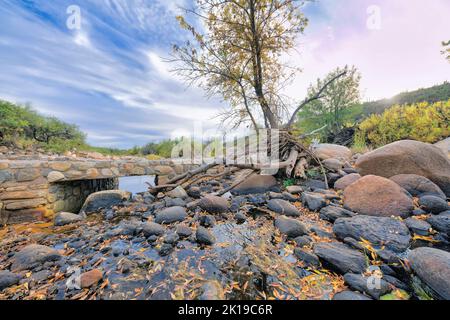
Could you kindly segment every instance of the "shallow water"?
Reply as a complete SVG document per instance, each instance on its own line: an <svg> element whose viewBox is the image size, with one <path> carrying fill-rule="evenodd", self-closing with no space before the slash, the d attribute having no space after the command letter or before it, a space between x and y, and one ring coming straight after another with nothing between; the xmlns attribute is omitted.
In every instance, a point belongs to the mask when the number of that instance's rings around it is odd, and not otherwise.
<svg viewBox="0 0 450 320"><path fill-rule="evenodd" d="M119 189L128 191L134 194L147 191L149 187L147 183L151 184L153 187L155 184L155 176L130 176L128 177L123 177L119 178Z"/></svg>

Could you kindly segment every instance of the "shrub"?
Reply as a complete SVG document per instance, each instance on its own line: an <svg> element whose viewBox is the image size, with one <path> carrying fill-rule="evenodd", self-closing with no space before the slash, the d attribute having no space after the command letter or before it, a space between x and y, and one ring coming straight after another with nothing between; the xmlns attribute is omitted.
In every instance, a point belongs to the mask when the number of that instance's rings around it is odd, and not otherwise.
<svg viewBox="0 0 450 320"><path fill-rule="evenodd" d="M397 105L390 108L380 115L371 115L359 125L359 128L354 141L360 146L366 144L375 147L379 147L399 140L410 139L430 143L434 143L450 135L450 100L430 104L426 102L402 106Z"/></svg>

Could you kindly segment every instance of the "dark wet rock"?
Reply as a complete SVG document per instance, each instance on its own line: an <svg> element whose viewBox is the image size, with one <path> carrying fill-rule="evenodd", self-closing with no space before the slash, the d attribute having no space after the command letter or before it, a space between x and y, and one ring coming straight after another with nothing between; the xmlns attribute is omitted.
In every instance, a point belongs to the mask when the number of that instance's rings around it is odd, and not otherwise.
<svg viewBox="0 0 450 320"><path fill-rule="evenodd" d="M365 239L375 246L385 246L387 248L397 252L402 252L408 248L411 238L410 232L404 223L394 218L358 215L351 218L343 218L337 219L333 227L333 231L340 240L349 237L359 241Z"/></svg>
<svg viewBox="0 0 450 320"><path fill-rule="evenodd" d="M119 225L115 228L106 232L105 236L108 237L113 237L121 235L124 236L134 236L138 234L138 233L142 231L142 225L140 222L136 221L121 221Z"/></svg>
<svg viewBox="0 0 450 320"><path fill-rule="evenodd" d="M283 192L282 195L283 199L291 202L295 202L298 201L298 198L297 198L290 193L288 192Z"/></svg>
<svg viewBox="0 0 450 320"><path fill-rule="evenodd" d="M390 266L386 264L383 264L379 267L380 269L383 274L384 275L395 276L396 274L396 273Z"/></svg>
<svg viewBox="0 0 450 320"><path fill-rule="evenodd" d="M186 205L186 201L180 198L173 198L167 197L163 199L166 208L167 207L185 207Z"/></svg>
<svg viewBox="0 0 450 320"><path fill-rule="evenodd" d="M293 239L297 246L300 247L304 247L310 245L312 241L311 237L307 236L300 236Z"/></svg>
<svg viewBox="0 0 450 320"><path fill-rule="evenodd" d="M343 218L352 217L356 215L357 214L353 212L345 209L341 207L340 207L332 205L325 207L320 210L320 218L322 219L333 223L336 219Z"/></svg>
<svg viewBox="0 0 450 320"><path fill-rule="evenodd" d="M216 214L221 213L227 212L229 210L230 206L228 200L222 197L220 197L212 195L208 195L204 197L203 197L198 204L202 209L210 213Z"/></svg>
<svg viewBox="0 0 450 320"><path fill-rule="evenodd" d="M268 195L269 199L283 199L284 197L282 193L273 192L269 192Z"/></svg>
<svg viewBox="0 0 450 320"><path fill-rule="evenodd" d="M386 263L390 264L394 264L399 262L399 257L394 251L384 248L376 251L377 255L380 259Z"/></svg>
<svg viewBox="0 0 450 320"><path fill-rule="evenodd" d="M175 231L164 236L163 241L165 243L171 244L172 246L176 244L178 242L179 238L179 237Z"/></svg>
<svg viewBox="0 0 450 320"><path fill-rule="evenodd" d="M431 229L431 225L428 222L421 220L413 218L409 218L405 220L405 222L407 226L411 231L412 232L419 235L425 236L429 235L429 230Z"/></svg>
<svg viewBox="0 0 450 320"><path fill-rule="evenodd" d="M88 214L98 211L102 208L107 209L113 206L118 205L124 202L130 200L131 196L131 193L126 191L120 190L109 190L107 191L102 191L94 193L89 195L80 211L80 212L84 212Z"/></svg>
<svg viewBox="0 0 450 320"><path fill-rule="evenodd" d="M216 300L225 300L225 295L222 287L218 281L209 281L204 284L201 286L202 293L199 298L199 300L209 300L207 301Z"/></svg>
<svg viewBox="0 0 450 320"><path fill-rule="evenodd" d="M78 214L75 214L67 212L60 212L56 214L54 222L55 226L62 226L78 222L83 220L83 216Z"/></svg>
<svg viewBox="0 0 450 320"><path fill-rule="evenodd" d="M425 177L414 174L401 174L389 178L407 191L413 196L417 196L432 195L436 196L445 200L446 196L441 189L437 185L427 178Z"/></svg>
<svg viewBox="0 0 450 320"><path fill-rule="evenodd" d="M192 186L187 190L187 194L191 197L197 199L199 199L201 196L201 189L198 187Z"/></svg>
<svg viewBox="0 0 450 320"><path fill-rule="evenodd" d="M273 199L269 201L268 200L267 206L269 209L277 213L288 216L300 216L300 213L298 209L293 205L287 201L285 200L277 199Z"/></svg>
<svg viewBox="0 0 450 320"><path fill-rule="evenodd" d="M192 229L185 225L181 224L177 226L176 231L179 237L184 238L190 237L193 234Z"/></svg>
<svg viewBox="0 0 450 320"><path fill-rule="evenodd" d="M337 293L333 296L333 300L350 300L354 301L363 300L372 300L372 299L365 295L358 292L348 291L349 290L345 291L344 291Z"/></svg>
<svg viewBox="0 0 450 320"><path fill-rule="evenodd" d="M41 265L47 262L59 260L62 257L58 251L52 248L41 245L33 244L27 246L13 256L12 261L11 269L13 272L16 271L29 270L38 265Z"/></svg>
<svg viewBox="0 0 450 320"><path fill-rule="evenodd" d="M254 205L258 205L257 206L265 204L268 200L266 195L264 194L256 194L252 195L247 195L247 202Z"/></svg>
<svg viewBox="0 0 450 320"><path fill-rule="evenodd" d="M314 225L310 227L310 231L316 234L318 237L323 238L327 238L331 239L334 238L334 234L327 231L316 225Z"/></svg>
<svg viewBox="0 0 450 320"><path fill-rule="evenodd" d="M318 243L314 245L314 253L328 266L332 269L342 274L350 272L359 273L363 273L366 269L366 259L364 255L360 252L351 248L345 244L336 242L337 243Z"/></svg>
<svg viewBox="0 0 450 320"><path fill-rule="evenodd" d="M401 281L395 277L390 275L383 275L383 279L390 284L399 289L405 290L409 290L409 289L408 285Z"/></svg>
<svg viewBox="0 0 450 320"><path fill-rule="evenodd" d="M168 224L185 220L187 216L186 210L182 207L171 207L166 209L165 209L157 213L155 217L155 222L159 224Z"/></svg>
<svg viewBox="0 0 450 320"><path fill-rule="evenodd" d="M157 223L151 222L147 222L143 224L142 223L142 228L143 234L147 237L153 236L154 235L159 236L163 234L164 234L165 230L163 226Z"/></svg>
<svg viewBox="0 0 450 320"><path fill-rule="evenodd" d="M318 257L314 254L303 249L299 248L295 248L294 251L294 255L300 260L304 262L307 266L316 267L316 268L320 266L320 262Z"/></svg>
<svg viewBox="0 0 450 320"><path fill-rule="evenodd" d="M287 192L291 193L292 194L301 194L304 190L304 188L300 186L294 185L292 186L290 186L286 187Z"/></svg>
<svg viewBox="0 0 450 320"><path fill-rule="evenodd" d="M438 185L447 196L450 196L450 162L447 156L437 147L433 145L416 141L408 140L404 140L395 142L368 153L358 158L356 165L362 175L372 174L388 178L400 174L414 174L426 177Z"/></svg>
<svg viewBox="0 0 450 320"><path fill-rule="evenodd" d="M347 237L343 239L343 242L353 248L357 250L364 251L364 246L358 241L353 238L349 237Z"/></svg>
<svg viewBox="0 0 450 320"><path fill-rule="evenodd" d="M443 212L438 215L431 216L431 217L427 219L427 222L431 224L432 227L436 230L440 232L447 233L445 234L450 235L450 211L446 211L444 212Z"/></svg>
<svg viewBox="0 0 450 320"><path fill-rule="evenodd" d="M422 209L418 208L418 209L413 210L412 214L413 216L417 216L426 215L427 213Z"/></svg>
<svg viewBox="0 0 450 320"><path fill-rule="evenodd" d="M101 270L97 269L93 269L93 270L81 274L80 278L81 288L88 288L98 284L103 277L103 273Z"/></svg>
<svg viewBox="0 0 450 320"><path fill-rule="evenodd" d="M161 257L167 256L168 255L174 250L172 245L167 243L163 243L159 249L159 251L158 252Z"/></svg>
<svg viewBox="0 0 450 320"><path fill-rule="evenodd" d="M341 178L334 183L334 188L338 190L343 190L350 185L361 178L361 176L357 173L351 173L353 174L349 174Z"/></svg>
<svg viewBox="0 0 450 320"><path fill-rule="evenodd" d="M324 181L321 180L311 179L306 181L301 184L305 187L310 189L314 191L317 189L327 189L327 186Z"/></svg>
<svg viewBox="0 0 450 320"><path fill-rule="evenodd" d="M179 186L174 189L170 191L166 192L166 195L172 198L180 198L184 199L188 197L188 195L186 191L185 191L183 187Z"/></svg>
<svg viewBox="0 0 450 320"><path fill-rule="evenodd" d="M278 216L275 220L274 224L276 228L278 228L282 234L284 234L291 238L295 238L301 236L306 235L308 231L305 225L299 221L294 219L283 216Z"/></svg>
<svg viewBox="0 0 450 320"><path fill-rule="evenodd" d="M412 268L419 278L441 298L446 300L450 300L450 253L442 250L423 247L412 250L407 256Z"/></svg>
<svg viewBox="0 0 450 320"><path fill-rule="evenodd" d="M236 213L234 217L237 223L240 224L245 223L247 219L246 215L244 213L240 212Z"/></svg>
<svg viewBox="0 0 450 320"><path fill-rule="evenodd" d="M329 172L327 175L327 179L330 186L334 186L335 182L341 178L342 177L339 173Z"/></svg>
<svg viewBox="0 0 450 320"><path fill-rule="evenodd" d="M230 211L235 212L239 211L241 206L246 203L247 199L246 197L242 196L236 196L238 197L234 197L231 201L231 204Z"/></svg>
<svg viewBox="0 0 450 320"><path fill-rule="evenodd" d="M413 200L403 189L394 182L388 179L376 176L370 175L359 179L344 190L344 207L349 210L360 214L374 216L385 216L383 217L397 216L408 217L414 208Z"/></svg>
<svg viewBox="0 0 450 320"><path fill-rule="evenodd" d="M356 168L350 167L344 167L343 170L345 173L350 175L351 174L359 174L359 172Z"/></svg>
<svg viewBox="0 0 450 320"><path fill-rule="evenodd" d="M269 175L253 175L247 179L231 191L233 194L240 195L263 193L271 191L278 191L279 188L276 180L273 176Z"/></svg>
<svg viewBox="0 0 450 320"><path fill-rule="evenodd" d="M196 231L196 239L199 244L210 245L214 244L215 242L215 238L206 228L199 226Z"/></svg>
<svg viewBox="0 0 450 320"><path fill-rule="evenodd" d="M314 211L318 211L324 207L327 206L327 203L323 196L319 194L310 193L304 192L301 197L301 200L304 206L308 208L309 210Z"/></svg>
<svg viewBox="0 0 450 320"><path fill-rule="evenodd" d="M208 228L210 227L214 227L216 224L216 219L211 215L204 215L199 218L200 224L204 227Z"/></svg>
<svg viewBox="0 0 450 320"><path fill-rule="evenodd" d="M18 284L22 277L20 275L13 273L9 271L3 270L4 271L0 271L0 291L11 286Z"/></svg>
<svg viewBox="0 0 450 320"><path fill-rule="evenodd" d="M419 198L419 204L424 211L434 214L438 214L445 211L450 210L450 207L446 201L441 198L435 196L431 196L427 195L428 196L423 196Z"/></svg>
<svg viewBox="0 0 450 320"><path fill-rule="evenodd" d="M374 277L371 278L363 276L359 274L348 273L344 275L344 280L347 285L354 290L367 294L375 299L379 300L381 296L382 296L390 292L393 288L389 283L382 279L378 279ZM378 284L373 281L379 281Z"/></svg>

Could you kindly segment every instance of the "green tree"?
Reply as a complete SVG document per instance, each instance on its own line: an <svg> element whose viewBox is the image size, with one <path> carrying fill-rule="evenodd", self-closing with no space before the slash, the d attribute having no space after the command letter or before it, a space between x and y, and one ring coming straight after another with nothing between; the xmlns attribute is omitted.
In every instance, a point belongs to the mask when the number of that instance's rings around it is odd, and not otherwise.
<svg viewBox="0 0 450 320"><path fill-rule="evenodd" d="M345 66L344 68L337 68L331 72L323 79L318 79L316 83L311 85L308 90L308 96L317 96L319 91L332 79L341 74L345 74L327 86L325 90L320 94L320 98L306 105L298 114L298 127L304 132L309 132L319 130L321 136L326 137L330 135L334 135L344 128L346 123L353 120L362 110L360 103L360 84L361 76L356 67Z"/></svg>

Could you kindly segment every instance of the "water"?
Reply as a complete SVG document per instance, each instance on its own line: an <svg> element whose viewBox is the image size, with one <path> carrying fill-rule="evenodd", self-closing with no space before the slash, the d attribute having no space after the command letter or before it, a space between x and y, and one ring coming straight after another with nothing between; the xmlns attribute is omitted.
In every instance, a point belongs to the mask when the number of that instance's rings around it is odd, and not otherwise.
<svg viewBox="0 0 450 320"><path fill-rule="evenodd" d="M119 178L119 189L128 191L134 194L147 191L149 187L146 183L150 183L153 187L155 184L155 176L131 176L129 177L123 177Z"/></svg>

